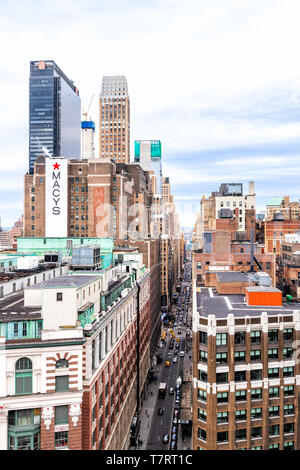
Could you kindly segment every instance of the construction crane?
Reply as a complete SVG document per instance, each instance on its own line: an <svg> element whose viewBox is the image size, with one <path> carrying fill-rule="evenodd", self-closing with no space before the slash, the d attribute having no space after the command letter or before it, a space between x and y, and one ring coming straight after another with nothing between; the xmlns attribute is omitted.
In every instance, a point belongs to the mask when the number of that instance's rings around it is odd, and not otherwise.
<svg viewBox="0 0 300 470"><path fill-rule="evenodd" d="M87 109L87 111L82 113L83 115L84 117L85 115L85 119L87 122L87 118L91 105L94 98L95 94L93 93L92 97L91 97L89 105Z"/></svg>

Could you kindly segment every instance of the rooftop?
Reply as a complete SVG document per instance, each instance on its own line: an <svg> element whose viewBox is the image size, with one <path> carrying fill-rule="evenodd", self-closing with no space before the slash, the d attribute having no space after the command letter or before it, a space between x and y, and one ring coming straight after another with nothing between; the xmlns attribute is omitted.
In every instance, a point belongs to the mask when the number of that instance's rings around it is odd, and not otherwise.
<svg viewBox="0 0 300 470"><path fill-rule="evenodd" d="M33 320L41 318L41 308L37 307L24 307L24 292L22 291L6 297L0 300L0 323L21 320Z"/></svg>
<svg viewBox="0 0 300 470"><path fill-rule="evenodd" d="M268 315L292 315L295 310L300 310L300 304L294 303L293 305L282 302L282 307L275 306L250 306L246 303L244 295L218 295L216 290L211 288L201 287L200 292L196 292L197 300L197 310L200 317L208 317L208 315L214 315L218 318L226 318L229 314L233 314L235 317L256 316L261 316L262 312L267 312Z"/></svg>
<svg viewBox="0 0 300 470"><path fill-rule="evenodd" d="M99 278L100 273L97 275L70 275L60 276L56 278L50 279L35 285L26 288L28 289L45 288L65 288L72 287L79 288L84 286L95 281Z"/></svg>

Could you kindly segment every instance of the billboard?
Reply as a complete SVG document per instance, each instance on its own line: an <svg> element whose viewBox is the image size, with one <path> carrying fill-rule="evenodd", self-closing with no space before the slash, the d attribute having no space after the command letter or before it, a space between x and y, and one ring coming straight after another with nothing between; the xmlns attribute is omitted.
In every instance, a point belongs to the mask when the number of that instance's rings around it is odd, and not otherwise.
<svg viewBox="0 0 300 470"><path fill-rule="evenodd" d="M45 212L46 216L45 226L46 228L45 232L46 237L68 237L68 160L63 158L46 158L46 171L45 202L46 208Z"/></svg>

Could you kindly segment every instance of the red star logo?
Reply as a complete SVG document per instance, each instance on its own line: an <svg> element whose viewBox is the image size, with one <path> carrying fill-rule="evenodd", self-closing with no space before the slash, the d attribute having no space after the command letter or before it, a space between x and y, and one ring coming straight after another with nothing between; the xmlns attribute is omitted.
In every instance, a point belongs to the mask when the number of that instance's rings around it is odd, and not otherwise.
<svg viewBox="0 0 300 470"><path fill-rule="evenodd" d="M53 163L53 168L55 171L55 169L59 170L60 164L58 164L57 161L54 165Z"/></svg>

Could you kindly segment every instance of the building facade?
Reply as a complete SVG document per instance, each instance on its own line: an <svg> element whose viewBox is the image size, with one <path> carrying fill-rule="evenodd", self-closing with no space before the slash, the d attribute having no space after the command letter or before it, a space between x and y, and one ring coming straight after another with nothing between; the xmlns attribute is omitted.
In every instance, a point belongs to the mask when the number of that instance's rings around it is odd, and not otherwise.
<svg viewBox="0 0 300 470"><path fill-rule="evenodd" d="M62 156L66 158L80 158L81 152L81 132L80 128L81 118L81 101L79 96L79 92L72 81L67 77L54 61L30 61L29 120L29 174L33 173L34 163L41 154L46 154L52 156Z"/></svg>
<svg viewBox="0 0 300 470"><path fill-rule="evenodd" d="M101 158L113 158L115 161L123 163L130 163L130 102L127 81L125 76L104 76L102 80L102 85L99 102L99 150Z"/></svg>
<svg viewBox="0 0 300 470"><path fill-rule="evenodd" d="M298 402L299 384L299 365L294 355L295 351L294 341L299 341L299 307L282 304L281 293L278 289L255 286L243 288L247 295L236 293L239 282L223 284L223 294L216 288L198 288L194 278L193 293L193 369L194 377L193 400L193 450L284 450L299 449L299 432L298 428L299 410Z"/></svg>

